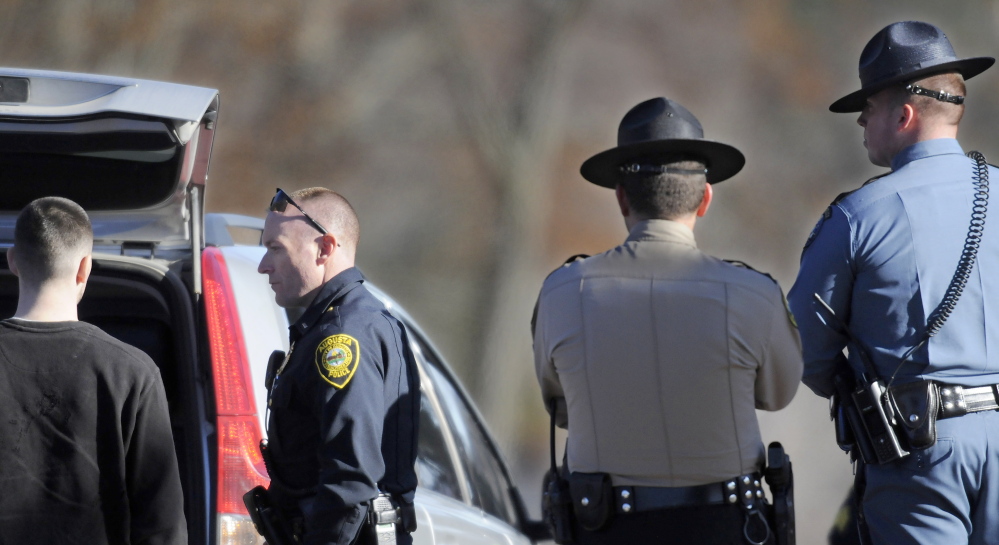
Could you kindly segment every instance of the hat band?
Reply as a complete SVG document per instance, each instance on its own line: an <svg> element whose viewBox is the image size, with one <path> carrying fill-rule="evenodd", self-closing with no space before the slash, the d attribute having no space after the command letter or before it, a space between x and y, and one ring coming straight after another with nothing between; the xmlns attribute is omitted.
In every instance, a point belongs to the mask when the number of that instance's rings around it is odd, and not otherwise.
<svg viewBox="0 0 999 545"><path fill-rule="evenodd" d="M709 172L707 168L701 169L686 169L671 167L664 165L656 165L631 163L619 166L619 169L622 173L627 174L647 173L654 174L664 174L668 173L672 174L695 175L705 175Z"/></svg>
<svg viewBox="0 0 999 545"><path fill-rule="evenodd" d="M953 95L943 90L938 91L934 91L911 84L904 87L910 94L924 96L943 102L953 103L954 104L959 105L964 103L965 97L958 95Z"/></svg>

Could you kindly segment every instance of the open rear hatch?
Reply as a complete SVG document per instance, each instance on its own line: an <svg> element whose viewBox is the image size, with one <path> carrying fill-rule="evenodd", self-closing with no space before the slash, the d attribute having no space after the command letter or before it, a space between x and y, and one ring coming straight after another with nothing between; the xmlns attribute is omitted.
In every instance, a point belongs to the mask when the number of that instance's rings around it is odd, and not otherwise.
<svg viewBox="0 0 999 545"><path fill-rule="evenodd" d="M6 268L6 250L13 242L14 223L21 208L35 198L55 195L73 199L87 210L95 230L95 264L86 294L79 306L80 318L100 326L112 335L147 352L160 368L166 388L185 497L191 544L210 542L210 471L206 457L212 430L204 384L211 371L198 368L200 345L195 295L201 287L200 275L204 192L218 109L217 90L160 82L79 74L0 68L0 310L3 317L11 316L16 308L17 280Z"/></svg>
<svg viewBox="0 0 999 545"><path fill-rule="evenodd" d="M201 248L202 207L218 107L217 90L162 82L102 76L0 68L0 188L0 245L12 241L14 218L23 205L40 196L58 195L72 199L88 210L95 229L95 250L112 253L146 255L174 259Z"/></svg>

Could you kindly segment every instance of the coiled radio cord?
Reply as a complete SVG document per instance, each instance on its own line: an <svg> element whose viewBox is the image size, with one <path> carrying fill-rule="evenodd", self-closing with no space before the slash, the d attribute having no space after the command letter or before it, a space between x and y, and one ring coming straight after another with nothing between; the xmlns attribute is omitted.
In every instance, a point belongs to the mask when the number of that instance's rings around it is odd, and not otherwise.
<svg viewBox="0 0 999 545"><path fill-rule="evenodd" d="M977 256L984 230L989 192L988 164L984 155L977 151L971 151L966 155L975 162L975 171L971 178L975 189L970 224L964 247L955 272L940 304L930 315L926 329L919 343L907 351L891 376L888 386L892 384L898 372L907 360L932 337L938 333L955 308L970 278Z"/></svg>

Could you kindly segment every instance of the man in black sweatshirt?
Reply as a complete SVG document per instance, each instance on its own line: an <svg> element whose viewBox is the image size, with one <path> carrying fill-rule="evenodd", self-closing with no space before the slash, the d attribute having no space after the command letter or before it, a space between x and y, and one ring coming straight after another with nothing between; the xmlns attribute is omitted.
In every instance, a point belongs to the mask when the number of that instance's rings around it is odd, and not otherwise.
<svg viewBox="0 0 999 545"><path fill-rule="evenodd" d="M19 299L15 316L0 323L0 543L37 544L187 544L182 494L164 389L157 367L143 352L112 338L94 326L77 320L77 305L83 295L91 269L93 238L89 219L81 207L65 198L47 197L29 203L17 218L13 247L7 253L10 269L19 278Z"/></svg>

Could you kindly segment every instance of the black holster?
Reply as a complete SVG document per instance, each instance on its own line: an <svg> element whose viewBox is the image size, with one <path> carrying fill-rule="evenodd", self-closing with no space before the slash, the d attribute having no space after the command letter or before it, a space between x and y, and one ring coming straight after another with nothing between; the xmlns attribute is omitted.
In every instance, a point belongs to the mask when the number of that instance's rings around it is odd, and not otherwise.
<svg viewBox="0 0 999 545"><path fill-rule="evenodd" d="M773 519L771 525L775 535L776 545L792 545L796 544L793 481L793 473L790 459L779 442L771 442L768 448L768 465L764 473L765 479L770 488L773 501Z"/></svg>
<svg viewBox="0 0 999 545"><path fill-rule="evenodd" d="M290 523L285 517L279 507L272 502L268 490L262 486L257 486L244 494L243 501L258 533L263 536L269 545L294 545L298 543Z"/></svg>
<svg viewBox="0 0 999 545"><path fill-rule="evenodd" d="M862 417L852 399L856 381L851 374L840 372L835 375L834 380L835 392L831 399L831 417L834 421L837 445L843 450L850 453L851 461L864 460L875 460L874 448L861 421Z"/></svg>
<svg viewBox="0 0 999 545"><path fill-rule="evenodd" d="M362 532L366 534L367 543L382 545L394 545L397 541L397 530L409 533L416 531L417 524L414 504L404 501L398 501L389 494L380 493L377 497L369 502L366 520Z"/></svg>
<svg viewBox="0 0 999 545"><path fill-rule="evenodd" d="M561 475L563 468L554 470L549 469L544 476L542 500L542 511L543 519L548 527L556 544L566 545L575 543L573 532L572 501L568 482Z"/></svg>
<svg viewBox="0 0 999 545"><path fill-rule="evenodd" d="M557 400L553 399L549 401L550 423L550 468L544 477L542 488L542 517L556 544L565 545L574 543L572 503L569 486L565 476L568 471L565 456L563 460L563 465L560 469L556 464L555 443L555 433L557 406Z"/></svg>
<svg viewBox="0 0 999 545"><path fill-rule="evenodd" d="M850 452L852 461L860 459L869 464L883 464L893 462L909 454L906 448L906 437L899 422L900 418L890 395L879 380L856 380L841 373L835 376L834 383L836 400L832 403L838 410L833 416L837 423L837 442L843 437L841 433L849 429L845 436L847 441L853 439L853 445L840 443L841 448Z"/></svg>

